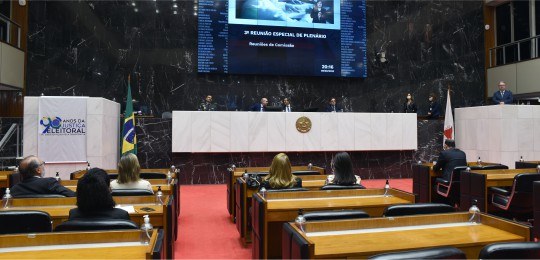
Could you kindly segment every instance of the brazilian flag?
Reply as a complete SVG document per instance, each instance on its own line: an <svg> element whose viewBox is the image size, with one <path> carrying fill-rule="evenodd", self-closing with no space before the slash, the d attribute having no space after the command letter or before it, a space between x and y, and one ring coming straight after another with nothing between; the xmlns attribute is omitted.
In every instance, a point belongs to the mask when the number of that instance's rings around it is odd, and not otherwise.
<svg viewBox="0 0 540 260"><path fill-rule="evenodd" d="M124 119L122 135L122 145L121 154L123 155L129 153L137 154L137 144L135 128L135 118L133 109L133 105L131 92L130 81L130 76L128 76L128 85L126 103L126 107L124 115Z"/></svg>

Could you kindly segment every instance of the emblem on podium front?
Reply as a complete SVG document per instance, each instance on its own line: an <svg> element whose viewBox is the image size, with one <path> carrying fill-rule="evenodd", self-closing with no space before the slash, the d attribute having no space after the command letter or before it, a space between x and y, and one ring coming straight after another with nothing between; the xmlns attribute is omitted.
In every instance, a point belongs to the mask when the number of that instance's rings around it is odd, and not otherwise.
<svg viewBox="0 0 540 260"><path fill-rule="evenodd" d="M308 117L305 116L299 117L296 122L296 129L301 133L306 133L310 131L312 126L312 122L311 121Z"/></svg>

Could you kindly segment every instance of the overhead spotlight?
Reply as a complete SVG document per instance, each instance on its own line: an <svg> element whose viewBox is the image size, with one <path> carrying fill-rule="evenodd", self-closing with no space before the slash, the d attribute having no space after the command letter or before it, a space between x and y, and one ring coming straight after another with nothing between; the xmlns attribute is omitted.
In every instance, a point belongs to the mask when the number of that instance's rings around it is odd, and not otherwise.
<svg viewBox="0 0 540 260"><path fill-rule="evenodd" d="M177 12L176 10L172 12L174 13L172 14L175 14L176 16Z"/></svg>
<svg viewBox="0 0 540 260"><path fill-rule="evenodd" d="M176 3L174 5L173 3L173 8L177 8L178 7Z"/></svg>
<svg viewBox="0 0 540 260"><path fill-rule="evenodd" d="M132 6L136 6L136 3L134 2L131 3Z"/></svg>
<svg viewBox="0 0 540 260"><path fill-rule="evenodd" d="M138 8L134 8L134 12L138 12Z"/></svg>
<svg viewBox="0 0 540 260"><path fill-rule="evenodd" d="M159 13L159 10L157 8L155 12L158 13Z"/></svg>
<svg viewBox="0 0 540 260"><path fill-rule="evenodd" d="M194 10L197 10L198 9L197 5L194 5Z"/></svg>
<svg viewBox="0 0 540 260"><path fill-rule="evenodd" d="M193 15L196 16L197 16L197 12L194 12Z"/></svg>

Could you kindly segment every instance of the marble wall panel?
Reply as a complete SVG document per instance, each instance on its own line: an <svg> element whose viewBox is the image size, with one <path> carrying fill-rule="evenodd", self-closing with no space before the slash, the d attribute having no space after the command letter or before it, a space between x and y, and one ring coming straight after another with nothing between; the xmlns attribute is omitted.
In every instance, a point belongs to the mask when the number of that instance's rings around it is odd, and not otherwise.
<svg viewBox="0 0 540 260"><path fill-rule="evenodd" d="M197 74L197 16L193 15L194 1L178 1L178 15L168 12L169 1L137 1L139 11L135 13L130 1L29 1L29 21L26 95L65 95L102 97L125 104L127 75L131 74L132 96L152 114L158 116L165 111L194 110L206 94L212 94L220 110L244 110L264 96L274 103L284 97L290 97L295 108L312 107L323 109L329 96L335 96L347 112L399 112L406 93L412 93L418 105L418 115L427 114L429 92L437 94L444 106L448 86L452 87L452 103L454 107L484 105L484 66L482 1L412 1L367 1L368 77L364 79L342 79L319 77L299 77L256 75ZM267 165L274 155L231 153L216 156L207 154L193 155L171 155L171 128L182 130L168 121L144 119L137 122L139 158L143 167L165 167L174 161L184 168L183 183L222 183L222 171L232 162L240 162L249 165ZM429 160L436 156L442 147L442 122L438 120L418 121L418 150L414 152L366 152L353 155L364 179L385 176L410 176L410 160ZM332 153L307 153L293 155L298 163L314 162L329 163ZM231 143L231 151L239 151L238 146L248 146L247 129L236 129L239 133ZM338 138L321 131L320 144L330 146ZM387 61L382 63L376 54L385 52ZM158 15L155 11L155 4L165 7ZM172 145L188 145L187 140ZM321 124L330 123L321 117ZM540 147L540 140L535 142L535 147Z"/></svg>

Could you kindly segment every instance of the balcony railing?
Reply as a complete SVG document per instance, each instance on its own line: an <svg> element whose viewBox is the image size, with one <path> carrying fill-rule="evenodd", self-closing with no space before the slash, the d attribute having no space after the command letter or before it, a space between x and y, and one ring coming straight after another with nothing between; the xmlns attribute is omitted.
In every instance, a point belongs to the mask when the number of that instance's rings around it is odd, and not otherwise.
<svg viewBox="0 0 540 260"><path fill-rule="evenodd" d="M493 48L489 49L489 68L502 65L538 58L539 48L539 39L540 35L532 37L497 46Z"/></svg>
<svg viewBox="0 0 540 260"><path fill-rule="evenodd" d="M5 16L0 14L0 41L2 41L9 44L10 45L19 49L21 48L21 36L22 38L21 31L21 26L9 18Z"/></svg>

